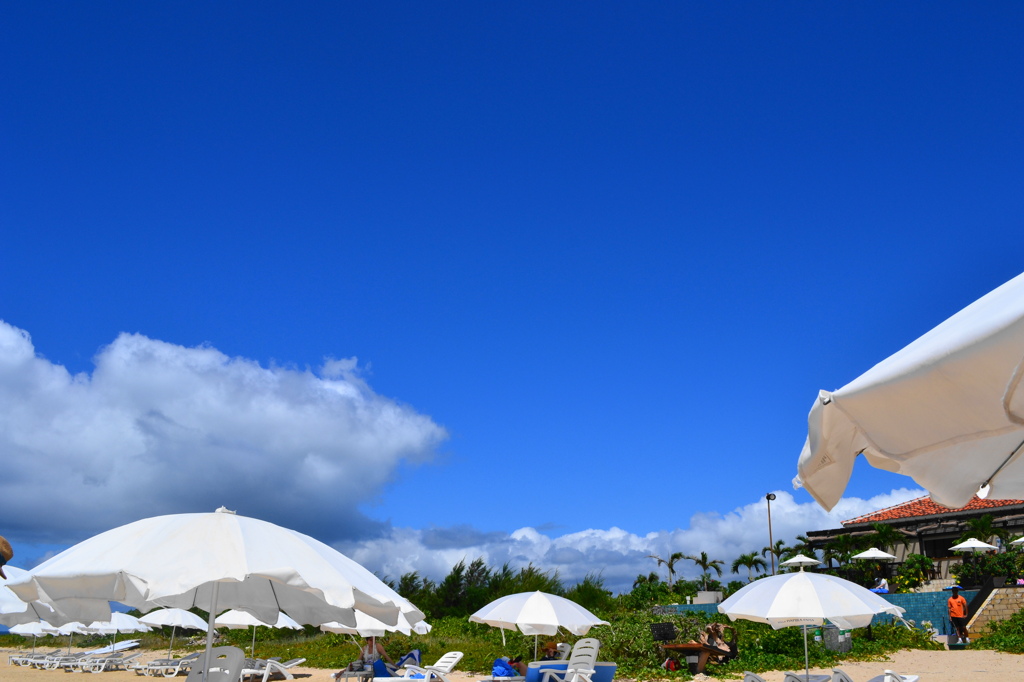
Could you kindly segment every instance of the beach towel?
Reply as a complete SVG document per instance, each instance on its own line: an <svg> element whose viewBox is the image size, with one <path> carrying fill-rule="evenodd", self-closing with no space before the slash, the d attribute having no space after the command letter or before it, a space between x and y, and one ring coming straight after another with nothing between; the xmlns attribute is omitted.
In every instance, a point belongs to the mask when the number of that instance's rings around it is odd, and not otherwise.
<svg viewBox="0 0 1024 682"><path fill-rule="evenodd" d="M418 649L414 649L409 652L398 659L397 666L399 668L403 667L407 662L417 666L421 666L421 651Z"/></svg>
<svg viewBox="0 0 1024 682"><path fill-rule="evenodd" d="M498 658L494 662L492 669L492 677L518 677L519 673L516 669L512 667L506 659L502 658Z"/></svg>

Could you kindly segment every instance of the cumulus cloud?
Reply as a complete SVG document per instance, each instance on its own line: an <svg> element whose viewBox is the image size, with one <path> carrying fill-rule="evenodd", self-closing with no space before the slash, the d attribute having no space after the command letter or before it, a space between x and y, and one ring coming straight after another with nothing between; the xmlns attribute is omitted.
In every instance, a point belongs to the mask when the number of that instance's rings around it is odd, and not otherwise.
<svg viewBox="0 0 1024 682"><path fill-rule="evenodd" d="M0 507L5 535L34 543L63 543L146 516L187 511L211 511L221 505L334 541L382 530L356 508L386 485L402 461L428 461L447 436L445 429L411 408L375 394L359 375L356 359L328 359L318 371L260 365L257 361L229 357L210 346L184 347L133 334L122 334L97 354L93 372L74 374L38 355L27 332L0 321L0 449L4 454L5 471L0 480ZM303 504L273 504L278 499L303 500Z"/></svg>
<svg viewBox="0 0 1024 682"><path fill-rule="evenodd" d="M509 562L515 569L531 563L545 570L556 570L567 586L576 583L589 573L601 573L608 588L616 592L629 590L635 577L659 569L649 555L668 556L677 551L691 555L707 552L710 558L725 561L724 580L744 578L729 574L729 566L740 554L757 551L768 545L767 505L762 498L725 513L709 512L692 515L686 528L638 535L618 528L586 530L554 537L529 527L505 534L484 534L465 527L449 529L427 529L393 528L387 535L367 541L346 543L338 548L376 573L396 579L411 570L435 580L442 578L456 562L483 557L493 568ZM841 527L841 521L921 496L925 491L903 488L867 499L845 498L829 513L813 502L798 502L788 491L775 491L777 498L772 504L773 538L791 544L797 536L815 530ZM682 561L676 565L677 576L694 579L700 573L692 562Z"/></svg>

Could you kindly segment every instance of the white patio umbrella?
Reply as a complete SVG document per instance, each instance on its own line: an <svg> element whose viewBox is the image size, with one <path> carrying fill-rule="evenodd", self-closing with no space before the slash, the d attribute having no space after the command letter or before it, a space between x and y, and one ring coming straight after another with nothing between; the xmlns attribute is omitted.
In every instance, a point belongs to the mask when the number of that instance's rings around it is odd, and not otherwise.
<svg viewBox="0 0 1024 682"><path fill-rule="evenodd" d="M1019 545L1024 544L1024 537L1021 537L1010 542L1011 545Z"/></svg>
<svg viewBox="0 0 1024 682"><path fill-rule="evenodd" d="M168 658L171 658L171 653L177 628L196 629L207 632L209 628L208 623L198 616L186 610L177 608L166 608L153 611L144 615L139 619L141 623L150 626L172 626L172 631L168 654Z"/></svg>
<svg viewBox="0 0 1024 682"><path fill-rule="evenodd" d="M40 636L57 634L57 628L44 621L35 621L16 624L9 628L9 632L26 637L30 636L33 637L33 644L32 653L34 653L36 643L36 639Z"/></svg>
<svg viewBox="0 0 1024 682"><path fill-rule="evenodd" d="M89 632L86 625L80 622L74 621L75 622L66 623L60 626L56 630L57 634L69 636L68 649L68 654L70 654L74 634L85 634Z"/></svg>
<svg viewBox="0 0 1024 682"><path fill-rule="evenodd" d="M892 555L874 547L852 556L853 559L870 560L895 560L896 556Z"/></svg>
<svg viewBox="0 0 1024 682"><path fill-rule="evenodd" d="M113 612L109 620L105 621L94 621L88 626L87 631L99 634L113 635L110 652L114 652L118 633L141 632L147 632L151 631L151 627L142 622L137 618L126 613L120 612Z"/></svg>
<svg viewBox="0 0 1024 682"><path fill-rule="evenodd" d="M408 605L407 613L419 621L424 615L362 566L314 538L261 520L240 516L222 508L213 513L176 514L140 520L87 539L34 568L26 578L8 584L22 600L40 600L63 609L66 598L86 599L106 607L106 613L90 620L109 618L109 600L146 610L158 605L182 608L200 607L210 613L206 661L212 646L212 623L219 608L241 609L268 623L275 620L279 611L286 612L299 623L316 624L333 621L355 625L355 611L363 611L387 623L396 623L400 605Z"/></svg>
<svg viewBox="0 0 1024 682"><path fill-rule="evenodd" d="M283 612L279 613L275 623L266 623L257 619L249 613L237 610L230 610L215 618L215 627L227 627L231 629L245 629L252 626L252 641L250 655L254 657L254 651L256 628L258 626L294 629L302 629L303 626L297 623Z"/></svg>
<svg viewBox="0 0 1024 682"><path fill-rule="evenodd" d="M327 632L356 635L368 638L382 637L389 632L399 632L407 636L414 632L418 634L428 634L433 627L423 620L411 624L404 613L400 613L398 623L393 626L387 625L372 617L358 612L356 626L349 626L336 622L320 624L320 630Z"/></svg>
<svg viewBox="0 0 1024 682"><path fill-rule="evenodd" d="M951 547L950 551L964 551L975 552L993 550L998 550L996 546L986 543L975 538L969 538L969 539Z"/></svg>
<svg viewBox="0 0 1024 682"><path fill-rule="evenodd" d="M796 485L803 485L824 508L831 509L842 496L858 454L864 454L871 466L911 476L936 502L955 509L965 506L975 494L996 499L1024 498L1024 391L1020 380L1024 375L1024 275L1020 275L965 308L845 386L833 392L821 391L808 416L808 437L799 459Z"/></svg>
<svg viewBox="0 0 1024 682"><path fill-rule="evenodd" d="M780 563L780 566L795 567L800 567L802 571L804 567L822 564L822 562L815 558L806 556L798 553L797 555L787 560Z"/></svg>
<svg viewBox="0 0 1024 682"><path fill-rule="evenodd" d="M717 606L719 611L733 620L740 618L769 624L774 629L791 626L801 626L803 630L805 657L805 674L809 674L806 625L822 625L827 619L842 629L852 629L869 625L874 615L881 613L901 614L905 610L889 602L878 595L856 584L831 575L801 571L763 578L745 586Z"/></svg>
<svg viewBox="0 0 1024 682"><path fill-rule="evenodd" d="M502 636L504 645L504 630L519 629L523 634L535 636L535 659L537 654L537 635L555 635L560 627L575 635L585 635L593 626L609 624L569 599L537 591L509 595L493 601L469 617L470 621L485 624L502 629Z"/></svg>

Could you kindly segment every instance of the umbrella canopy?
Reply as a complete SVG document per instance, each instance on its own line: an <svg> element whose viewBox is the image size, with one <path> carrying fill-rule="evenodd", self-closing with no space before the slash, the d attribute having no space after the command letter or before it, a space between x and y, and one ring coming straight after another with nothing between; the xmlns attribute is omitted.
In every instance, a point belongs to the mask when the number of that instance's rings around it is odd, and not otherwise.
<svg viewBox="0 0 1024 682"><path fill-rule="evenodd" d="M187 608L196 606L215 614L220 607L242 609L264 622L275 622L279 611L284 611L298 622L312 624L334 621L354 625L357 608L389 624L396 623L400 604L418 621L424 615L362 566L312 537L259 520L241 516L222 508L218 512L169 515L140 520L90 538L48 560L8 586L24 601L41 600L77 617L79 610L63 604L70 598L91 599L90 608L107 608L103 615L89 620L104 620L110 616L108 601L117 601L145 611L156 606Z"/></svg>
<svg viewBox="0 0 1024 682"><path fill-rule="evenodd" d="M839 390L820 392L808 416L808 437L798 463L797 486L802 484L823 507L830 510L842 496L858 454L864 454L871 466L911 476L936 502L955 509L965 506L975 494L1001 499L1024 498L1024 457L1019 456L1024 443L1024 392L1021 381L1024 371L1024 275L1020 275L975 302Z"/></svg>
<svg viewBox="0 0 1024 682"><path fill-rule="evenodd" d="M273 624L260 621L250 614L237 610L229 610L216 618L214 627L227 627L231 629L244 629L252 626L252 640L250 652L250 656L254 656L256 630L256 626L296 629L302 629L303 626L297 623L283 612L279 613L277 620Z"/></svg>
<svg viewBox="0 0 1024 682"><path fill-rule="evenodd" d="M844 630L867 626L875 615L881 613L901 614L904 610L867 589L838 577L802 571L763 578L745 586L717 606L719 611L733 620L740 618L769 624L774 629L790 626L804 626L805 669L809 670L806 635L806 625L821 625L827 619Z"/></svg>
<svg viewBox="0 0 1024 682"><path fill-rule="evenodd" d="M208 629L208 623L198 616L188 611L177 608L166 608L150 612L139 619L141 623L151 626L163 626L182 627L188 629L198 629L206 632Z"/></svg>
<svg viewBox="0 0 1024 682"><path fill-rule="evenodd" d="M137 618L126 613L118 612L113 612L109 620L105 621L95 621L88 626L88 631L100 634L110 634L132 632L149 632L151 627L142 622Z"/></svg>
<svg viewBox="0 0 1024 682"><path fill-rule="evenodd" d="M187 629L198 629L206 632L210 629L208 623L198 616L186 610L177 608L165 608L146 614L139 619L141 623L151 626L171 626L172 630L167 658L171 658L176 629L180 627Z"/></svg>
<svg viewBox="0 0 1024 682"><path fill-rule="evenodd" d="M876 548L871 548L867 550L852 556L853 559L874 560L895 560L897 557Z"/></svg>
<svg viewBox="0 0 1024 682"><path fill-rule="evenodd" d="M559 596L537 591L509 595L493 601L469 617L470 621L485 624L502 629L502 636L504 645L504 630L519 629L523 634L535 636L535 658L537 654L537 635L555 635L560 627L576 635L585 635L593 626L609 624L574 602Z"/></svg>
<svg viewBox="0 0 1024 682"><path fill-rule="evenodd" d="M497 599L470 616L470 621L510 630L518 628L524 635L555 635L560 627L575 635L585 635L593 626L609 624L574 602L565 598L537 591L538 592L519 593Z"/></svg>
<svg viewBox="0 0 1024 682"><path fill-rule="evenodd" d="M28 573L22 569L11 566L4 566L8 579L0 579L0 625L8 626L38 622L49 618L53 619L54 613L52 607L38 602L28 603L22 600L10 590L6 586L7 581L16 579Z"/></svg>
<svg viewBox="0 0 1024 682"><path fill-rule="evenodd" d="M951 547L950 551L969 551L973 552L993 550L998 550L996 546L983 542L975 538L969 538L969 539Z"/></svg>
<svg viewBox="0 0 1024 682"><path fill-rule="evenodd" d="M817 565L822 564L818 559L800 554L780 563L780 566L794 567L794 566L802 568L806 566Z"/></svg>
<svg viewBox="0 0 1024 682"><path fill-rule="evenodd" d="M355 626L347 626L337 622L321 624L319 629L328 632L357 635L364 637L381 637L390 632L399 632L407 636L414 632L418 634L428 634L433 627L425 621L419 621L414 624L409 622L404 613L400 613L397 625L392 626L386 625L373 617L357 612L357 622Z"/></svg>
<svg viewBox="0 0 1024 682"><path fill-rule="evenodd" d="M15 625L9 628L9 632L25 636L31 636L36 637L41 636L58 634L56 627L44 621L34 621L36 622L23 623Z"/></svg>
<svg viewBox="0 0 1024 682"><path fill-rule="evenodd" d="M1019 545L1024 544L1024 537L1021 537L1010 542L1010 544L1015 545Z"/></svg>
<svg viewBox="0 0 1024 682"><path fill-rule="evenodd" d="M261 626L278 628L301 629L303 626L296 622L286 614L282 612L279 613L277 619L272 623L267 623L259 620L250 614L243 611L235 610L230 610L218 616L215 620L215 627L227 627L231 629L243 629L253 626Z"/></svg>

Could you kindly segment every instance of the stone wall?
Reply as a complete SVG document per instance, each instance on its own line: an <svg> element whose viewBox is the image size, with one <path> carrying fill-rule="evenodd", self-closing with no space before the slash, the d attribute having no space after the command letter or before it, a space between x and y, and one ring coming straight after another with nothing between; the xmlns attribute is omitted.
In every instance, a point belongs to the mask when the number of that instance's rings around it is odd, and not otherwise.
<svg viewBox="0 0 1024 682"><path fill-rule="evenodd" d="M1006 620L1024 608L1024 588L1018 587L995 588L968 624L968 630L972 635L976 634L980 636L991 622Z"/></svg>

